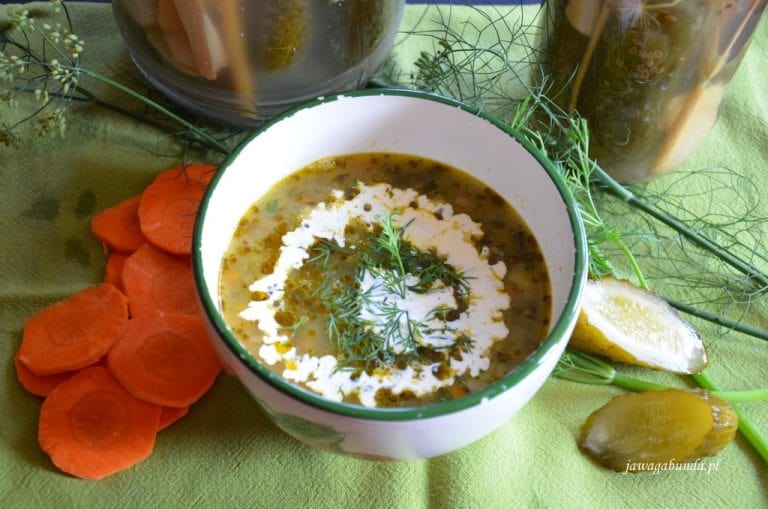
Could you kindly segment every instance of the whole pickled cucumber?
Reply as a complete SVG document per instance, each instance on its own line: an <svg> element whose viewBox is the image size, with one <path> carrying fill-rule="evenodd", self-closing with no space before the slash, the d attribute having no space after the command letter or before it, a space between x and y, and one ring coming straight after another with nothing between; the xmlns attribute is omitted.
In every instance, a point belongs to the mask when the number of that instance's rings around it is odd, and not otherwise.
<svg viewBox="0 0 768 509"><path fill-rule="evenodd" d="M269 20L261 43L260 62L265 68L271 71L278 71L291 65L303 49L307 38L307 14L303 0L282 0L271 5L261 7L260 17Z"/></svg>
<svg viewBox="0 0 768 509"><path fill-rule="evenodd" d="M348 48L349 60L354 63L364 58L374 50L381 40L392 14L387 8L392 0L346 0L347 20L349 29Z"/></svg>
<svg viewBox="0 0 768 509"><path fill-rule="evenodd" d="M614 398L605 405L591 414L582 427L579 448L602 465L619 472L636 472L652 470L659 465L671 465L694 461L716 453L733 440L738 426L738 419L731 404L704 391L670 389L640 393L630 393Z"/></svg>

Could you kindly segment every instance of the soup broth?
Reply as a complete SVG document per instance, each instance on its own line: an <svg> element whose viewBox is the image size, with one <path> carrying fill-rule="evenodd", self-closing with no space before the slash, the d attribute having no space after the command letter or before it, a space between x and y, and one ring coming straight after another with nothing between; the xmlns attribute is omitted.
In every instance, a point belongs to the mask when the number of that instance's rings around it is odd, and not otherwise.
<svg viewBox="0 0 768 509"><path fill-rule="evenodd" d="M287 177L262 196L242 218L222 262L220 285L222 314L235 335L265 366L289 381L329 399L368 406L413 406L458 398L485 387L509 373L537 348L547 333L552 309L548 271L536 240L515 210L497 193L468 174L439 162L407 155L372 152L320 160Z"/></svg>

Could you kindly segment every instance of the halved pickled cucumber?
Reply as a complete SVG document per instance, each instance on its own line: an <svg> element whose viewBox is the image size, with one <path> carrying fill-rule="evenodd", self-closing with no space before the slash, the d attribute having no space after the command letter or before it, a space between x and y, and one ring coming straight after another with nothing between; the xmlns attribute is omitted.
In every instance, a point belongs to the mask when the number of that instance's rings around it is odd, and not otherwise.
<svg viewBox="0 0 768 509"><path fill-rule="evenodd" d="M591 414L581 429L579 448L601 464L616 471L631 472L650 470L656 465L664 464L668 465L689 462L716 453L733 440L738 426L738 419L731 404L704 391L670 390L631 393L616 397Z"/></svg>
<svg viewBox="0 0 768 509"><path fill-rule="evenodd" d="M707 365L707 355L702 341L691 325L681 318L677 311L659 296L625 281L611 278L605 278L595 281L589 281L585 287L581 312L569 344L574 348L621 362L687 374L701 372Z"/></svg>

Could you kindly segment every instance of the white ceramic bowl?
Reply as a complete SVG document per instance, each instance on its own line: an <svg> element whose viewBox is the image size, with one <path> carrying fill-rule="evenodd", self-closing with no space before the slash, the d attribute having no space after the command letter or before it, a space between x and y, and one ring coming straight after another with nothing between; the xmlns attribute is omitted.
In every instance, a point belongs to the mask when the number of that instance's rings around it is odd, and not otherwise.
<svg viewBox="0 0 768 509"><path fill-rule="evenodd" d="M457 102L423 93L395 90L374 90L322 98L287 113L260 129L227 160L211 183L201 205L194 239L193 262L200 298L215 347L225 362L279 427L300 440L335 451L370 458L407 459L434 457L468 445L507 422L543 385L563 351L577 318L582 288L586 278L586 240L575 202L558 173L538 156L534 148L498 123ZM538 240L550 273L553 306L550 334L529 358L499 381L478 392L453 401L412 408L370 408L334 402L294 386L266 368L238 342L220 315L218 280L221 260L239 220L252 203L281 179L314 161L331 156L367 152L395 152L430 158L464 170L488 184L515 207Z"/></svg>

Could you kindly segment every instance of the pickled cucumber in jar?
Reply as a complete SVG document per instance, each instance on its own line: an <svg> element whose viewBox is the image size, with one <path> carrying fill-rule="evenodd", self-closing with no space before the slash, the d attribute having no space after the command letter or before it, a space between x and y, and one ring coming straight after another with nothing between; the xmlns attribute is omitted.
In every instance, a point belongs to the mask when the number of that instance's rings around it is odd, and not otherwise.
<svg viewBox="0 0 768 509"><path fill-rule="evenodd" d="M265 118L295 103L328 93L363 86L385 59L394 40L406 0L113 0L113 10L129 51L142 72L162 90L189 106L220 117Z"/></svg>
<svg viewBox="0 0 768 509"><path fill-rule="evenodd" d="M551 93L555 102L570 114L578 113L588 121L590 136L590 155L611 175L623 182L637 182L660 175L682 164L702 142L715 125L725 90L747 48L752 33L768 0L548 0L548 38L545 68L552 82Z"/></svg>

